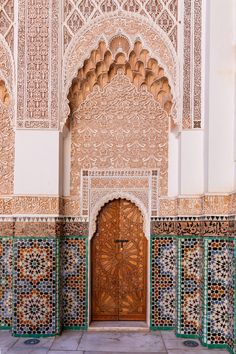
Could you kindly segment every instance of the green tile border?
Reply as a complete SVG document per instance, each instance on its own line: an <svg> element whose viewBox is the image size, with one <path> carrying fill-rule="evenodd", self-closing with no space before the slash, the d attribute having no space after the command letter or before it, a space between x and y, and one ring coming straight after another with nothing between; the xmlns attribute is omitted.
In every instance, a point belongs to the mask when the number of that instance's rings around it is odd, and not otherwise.
<svg viewBox="0 0 236 354"><path fill-rule="evenodd" d="M17 334L12 332L12 336L14 337L23 338L38 338L51 337L55 337L59 335L58 333L52 334Z"/></svg>
<svg viewBox="0 0 236 354"><path fill-rule="evenodd" d="M60 248L61 242L60 238L57 238L56 241L56 260L57 264L56 265L57 273L56 275L57 279L56 290L57 288L56 295L57 302L56 304L57 312L56 316L57 324L57 333L59 334L61 331L61 312L60 308L61 304L61 292L60 294L61 288L61 284L60 269L61 271L60 263L61 259L60 255Z"/></svg>
<svg viewBox="0 0 236 354"><path fill-rule="evenodd" d="M161 330L164 331L168 331L173 330L174 332L175 328L176 327L173 327L169 326L171 327L166 326L168 327L162 326L150 326L150 330L153 331L157 331Z"/></svg>
<svg viewBox="0 0 236 354"><path fill-rule="evenodd" d="M176 257L176 300L176 321L177 326L176 330L177 332L181 332L181 294L182 296L181 287L181 282L182 278L181 274L182 268L182 260L181 253L182 243L181 245L182 239L179 238L175 241L177 241L177 245L176 252L177 252Z"/></svg>
<svg viewBox="0 0 236 354"><path fill-rule="evenodd" d="M11 330L12 328L12 326L0 326L0 331L3 330Z"/></svg>
<svg viewBox="0 0 236 354"><path fill-rule="evenodd" d="M64 326L63 325L62 330L72 330L83 331L87 331L88 327L87 325L83 326Z"/></svg>
<svg viewBox="0 0 236 354"><path fill-rule="evenodd" d="M196 339L200 340L201 336L196 334L183 334L177 333L175 332L176 337L179 338L183 338Z"/></svg>
<svg viewBox="0 0 236 354"><path fill-rule="evenodd" d="M203 250L204 259L203 260L204 264L203 275L203 289L202 287L203 293L202 312L203 316L202 317L202 336L201 336L203 344L207 344L208 328L208 240L206 239L203 244L204 245Z"/></svg>
<svg viewBox="0 0 236 354"><path fill-rule="evenodd" d="M152 235L150 235L149 250L150 259L149 261L150 275L149 273L150 289L149 299L150 304L149 325L150 329L153 328L155 328L155 326L152 326L152 310L151 312L152 306L152 293L153 289L152 278L152 260L153 256L152 251L153 240Z"/></svg>

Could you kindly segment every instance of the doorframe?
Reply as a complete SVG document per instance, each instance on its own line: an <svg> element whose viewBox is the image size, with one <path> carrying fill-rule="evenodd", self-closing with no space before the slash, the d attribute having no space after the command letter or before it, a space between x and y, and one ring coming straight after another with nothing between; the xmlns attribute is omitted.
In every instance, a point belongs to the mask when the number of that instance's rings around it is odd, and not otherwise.
<svg viewBox="0 0 236 354"><path fill-rule="evenodd" d="M141 200L130 194L123 191L119 193L112 193L106 196L99 201L93 209L91 213L91 217L89 219L89 229L88 252L88 277L87 302L87 314L88 328L90 327L91 321L91 298L92 294L91 279L91 274L92 270L91 263L91 242L94 235L96 231L96 224L97 218L103 206L113 200L118 199L125 199L136 205L139 209L143 217L143 221L144 235L147 240L147 281L146 292L147 290L146 299L146 323L148 328L150 328L150 318L151 308L150 310L151 302L150 292L151 290L150 277L151 267L150 258L151 234L150 229L151 223L150 212L144 205Z"/></svg>

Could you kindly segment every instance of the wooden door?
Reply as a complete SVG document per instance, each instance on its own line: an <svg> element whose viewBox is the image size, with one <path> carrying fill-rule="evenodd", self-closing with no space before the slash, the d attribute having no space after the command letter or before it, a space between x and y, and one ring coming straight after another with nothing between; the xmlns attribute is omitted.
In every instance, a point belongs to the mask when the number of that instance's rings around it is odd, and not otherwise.
<svg viewBox="0 0 236 354"><path fill-rule="evenodd" d="M92 320L146 320L146 298L147 266L147 241L143 232L143 219L141 213L136 205L124 199L117 199L105 205L98 216L97 225L97 231L92 240L91 248L92 272Z"/></svg>

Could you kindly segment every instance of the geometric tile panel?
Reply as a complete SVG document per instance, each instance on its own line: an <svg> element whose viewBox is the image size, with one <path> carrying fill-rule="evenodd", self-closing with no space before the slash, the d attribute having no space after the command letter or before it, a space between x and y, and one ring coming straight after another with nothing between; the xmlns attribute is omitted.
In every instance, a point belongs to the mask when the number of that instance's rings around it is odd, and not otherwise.
<svg viewBox="0 0 236 354"><path fill-rule="evenodd" d="M12 326L12 238L6 237L0 237L0 329L8 328Z"/></svg>
<svg viewBox="0 0 236 354"><path fill-rule="evenodd" d="M170 328L175 326L176 311L176 242L173 237L156 236L152 236L151 241L151 325L150 323L152 329L156 329L164 327Z"/></svg>
<svg viewBox="0 0 236 354"><path fill-rule="evenodd" d="M215 238L208 240L208 247L207 257L208 265L207 269L208 273L207 282L205 285L207 288L207 317L208 321L207 326L207 344L209 345L213 344L224 345L229 335L229 304L228 300L229 284L229 279L230 259L228 249L228 241Z"/></svg>
<svg viewBox="0 0 236 354"><path fill-rule="evenodd" d="M61 292L62 304L62 328L81 329L86 329L88 324L87 321L87 242L86 237L80 236L75 237L67 237L63 238L61 246L61 258L62 262L61 264L62 288Z"/></svg>
<svg viewBox="0 0 236 354"><path fill-rule="evenodd" d="M59 301L58 296L58 240L55 238L21 238L14 239L13 249L14 265L13 279L14 283L13 306L14 310L13 327L13 334L20 336L41 336L54 335L59 333L59 326L58 305Z"/></svg>
<svg viewBox="0 0 236 354"><path fill-rule="evenodd" d="M203 254L202 241L198 238L183 238L178 240L178 282L177 289L178 299L177 303L178 315L177 333L187 335L198 335L201 325L201 320L200 316L201 310L201 290L202 274Z"/></svg>

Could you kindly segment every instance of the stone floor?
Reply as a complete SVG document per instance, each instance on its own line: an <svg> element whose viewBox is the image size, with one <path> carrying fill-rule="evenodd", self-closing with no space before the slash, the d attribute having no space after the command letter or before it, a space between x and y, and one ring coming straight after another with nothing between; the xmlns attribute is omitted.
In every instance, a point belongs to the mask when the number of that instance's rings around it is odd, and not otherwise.
<svg viewBox="0 0 236 354"><path fill-rule="evenodd" d="M226 354L228 351L220 350L210 350L200 346L193 349L189 349L183 346L184 339L177 339L172 331L147 332L122 332L118 331L114 332L99 332L95 331L83 332L69 330L71 331L64 331L61 336L56 337L40 338L40 343L35 345L27 345L23 342L28 338L20 338L12 337L10 331L0 331L0 354L59 354L109 354L132 354L137 353L142 354L144 353L168 354Z"/></svg>

